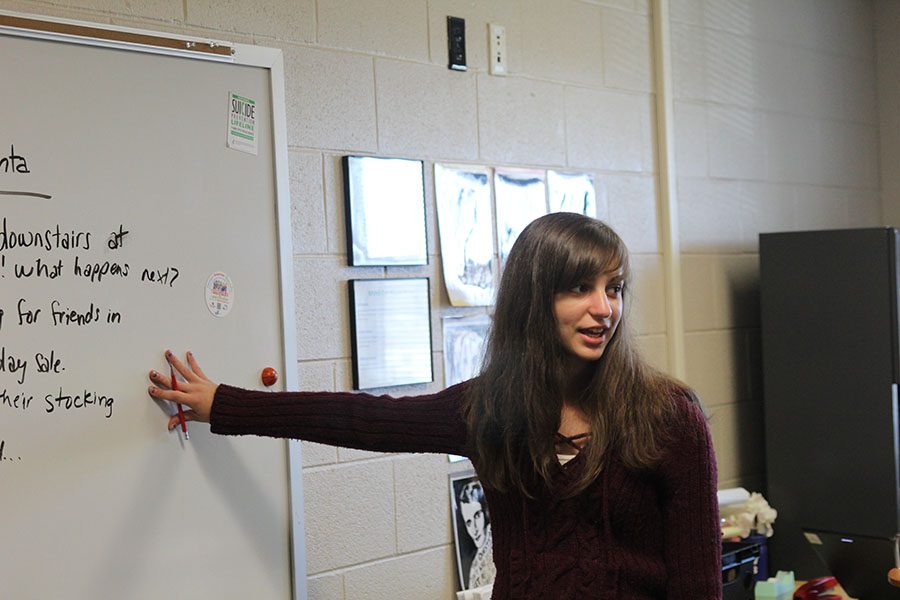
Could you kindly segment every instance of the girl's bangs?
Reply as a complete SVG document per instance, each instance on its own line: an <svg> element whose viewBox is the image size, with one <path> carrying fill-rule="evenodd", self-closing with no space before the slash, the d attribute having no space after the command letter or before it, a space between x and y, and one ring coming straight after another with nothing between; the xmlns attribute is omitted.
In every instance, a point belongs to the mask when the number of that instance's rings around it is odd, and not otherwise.
<svg viewBox="0 0 900 600"><path fill-rule="evenodd" d="M574 240L569 249L568 255L561 273L559 291L565 290L597 277L602 274L620 271L626 281L629 277L628 252L623 242L616 234L604 236L599 239L595 238L586 243L579 243Z"/></svg>

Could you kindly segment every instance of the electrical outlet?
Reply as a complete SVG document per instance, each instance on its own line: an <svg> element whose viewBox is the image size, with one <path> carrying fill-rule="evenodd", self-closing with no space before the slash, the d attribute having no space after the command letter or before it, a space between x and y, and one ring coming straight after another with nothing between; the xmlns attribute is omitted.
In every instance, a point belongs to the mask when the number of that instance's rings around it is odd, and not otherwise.
<svg viewBox="0 0 900 600"><path fill-rule="evenodd" d="M507 60L507 48L505 27L501 25L491 23L489 26L489 47L490 65L489 72L493 75L505 75L508 73Z"/></svg>
<svg viewBox="0 0 900 600"><path fill-rule="evenodd" d="M465 21L463 18L448 16L447 21L448 47L449 61L448 68L455 70L463 71L467 70L466 59L465 28Z"/></svg>

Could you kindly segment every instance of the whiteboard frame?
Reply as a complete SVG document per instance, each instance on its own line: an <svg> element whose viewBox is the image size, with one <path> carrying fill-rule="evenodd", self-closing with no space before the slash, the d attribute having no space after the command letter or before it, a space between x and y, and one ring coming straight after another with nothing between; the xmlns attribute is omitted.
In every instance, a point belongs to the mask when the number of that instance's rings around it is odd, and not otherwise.
<svg viewBox="0 0 900 600"><path fill-rule="evenodd" d="M192 37L83 21L65 19L0 10L1 15L107 31L165 38L233 48L230 57L206 53L174 49L165 47L84 36L0 26L0 36L23 37L98 47L166 55L215 62L225 62L269 70L273 133L280 291L285 390L298 390L294 287L292 261L293 257L284 75L283 52L279 49L213 40L200 40ZM286 444L289 490L290 522L291 583L293 600L307 600L307 589L304 509L303 500L301 444L299 440L288 440Z"/></svg>

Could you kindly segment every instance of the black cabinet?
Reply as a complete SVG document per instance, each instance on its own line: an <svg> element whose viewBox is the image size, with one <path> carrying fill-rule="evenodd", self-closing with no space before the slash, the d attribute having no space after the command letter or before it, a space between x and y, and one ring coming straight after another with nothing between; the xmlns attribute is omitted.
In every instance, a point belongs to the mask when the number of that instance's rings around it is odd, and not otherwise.
<svg viewBox="0 0 900 600"><path fill-rule="evenodd" d="M898 231L890 228L761 234L760 239L760 267L767 499L779 512L770 546L770 570L791 569L801 578L821 574L823 569L801 533L804 527L890 538L900 530L898 495L898 428L897 395L898 370Z"/></svg>

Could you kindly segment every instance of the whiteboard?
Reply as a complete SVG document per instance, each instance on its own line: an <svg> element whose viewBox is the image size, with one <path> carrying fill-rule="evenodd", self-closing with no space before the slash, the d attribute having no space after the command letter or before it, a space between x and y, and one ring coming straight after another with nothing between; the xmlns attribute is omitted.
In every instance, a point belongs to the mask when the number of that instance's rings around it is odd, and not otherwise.
<svg viewBox="0 0 900 600"><path fill-rule="evenodd" d="M281 51L238 46L232 61L220 62L53 39L35 39L0 30L0 87L6 114L0 126L0 462L0 598L277 598L306 597L299 478L289 478L289 453L285 441L212 436L207 425L190 424L190 441L165 429L166 410L147 395L149 369L166 370L163 350L193 351L210 378L261 390L261 368L274 366L283 378L275 388L295 387L292 292ZM256 154L226 147L232 93L255 101ZM224 273L231 282L228 312L209 304L208 284L213 273Z"/></svg>

